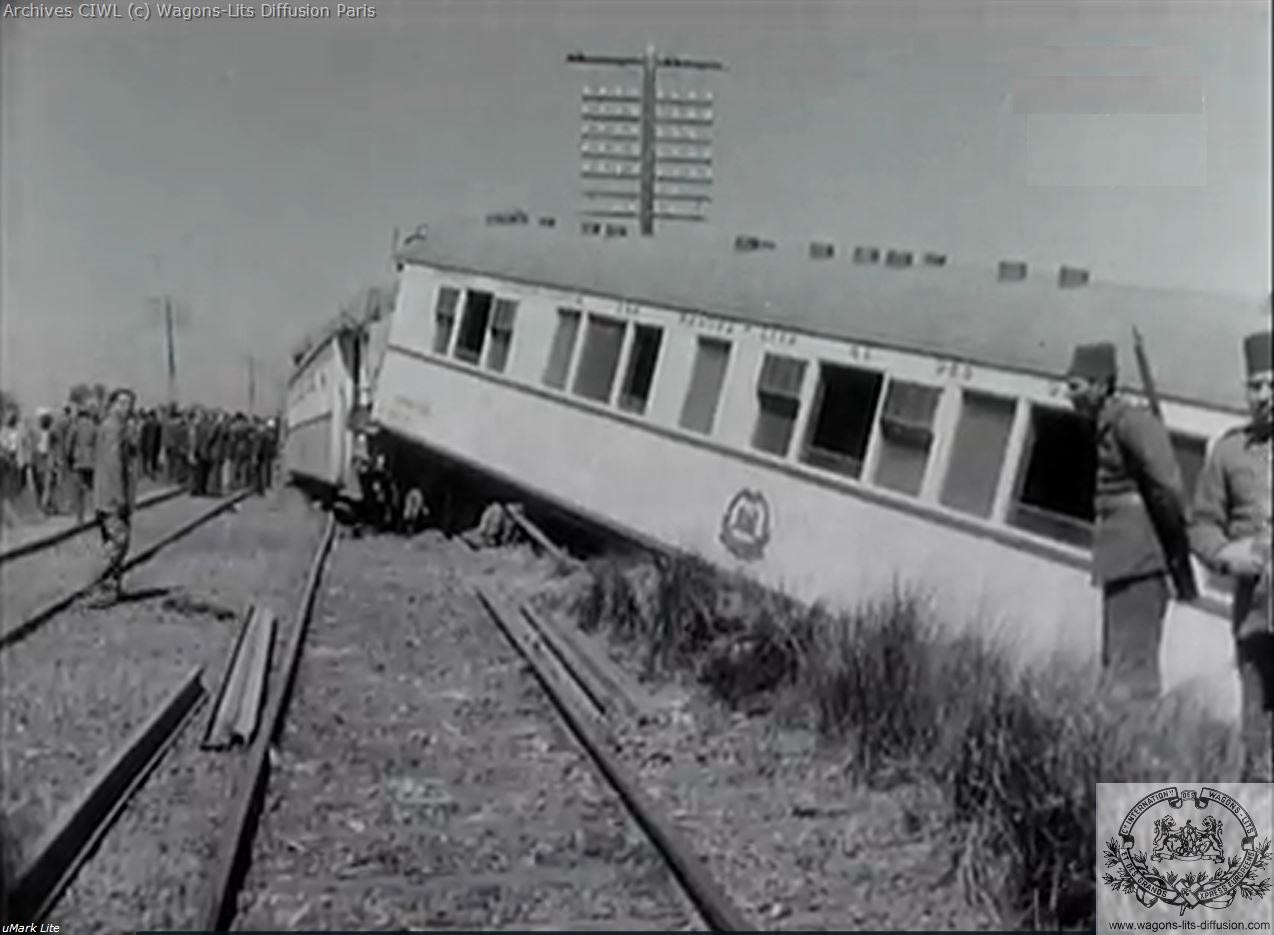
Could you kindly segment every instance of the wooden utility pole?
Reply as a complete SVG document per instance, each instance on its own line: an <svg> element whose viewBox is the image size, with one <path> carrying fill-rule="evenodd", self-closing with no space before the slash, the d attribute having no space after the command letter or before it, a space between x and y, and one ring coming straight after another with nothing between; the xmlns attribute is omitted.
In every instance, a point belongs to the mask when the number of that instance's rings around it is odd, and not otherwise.
<svg viewBox="0 0 1274 935"><path fill-rule="evenodd" d="M248 355L247 359L248 381L248 411L250 415L255 415L255 397L256 393L255 370L255 360L252 355Z"/></svg>
<svg viewBox="0 0 1274 935"><path fill-rule="evenodd" d="M172 407L177 403L176 376L176 364L174 326L172 302L170 297L164 296L164 303L167 355L168 402Z"/></svg>
<svg viewBox="0 0 1274 935"><path fill-rule="evenodd" d="M681 202L701 206L711 199L701 190L655 191L659 182L682 186L711 185L711 160L712 93L660 93L656 76L661 69L724 71L726 66L722 62L658 55L650 45L643 56L594 55L577 52L566 56L567 64L593 66L642 67L641 89L583 88L582 177L638 181L635 205L632 192L608 188L585 190L586 198L626 198L621 206L581 212L594 217L637 218L642 236L653 236L655 219L700 221L703 214L673 211L674 203Z"/></svg>

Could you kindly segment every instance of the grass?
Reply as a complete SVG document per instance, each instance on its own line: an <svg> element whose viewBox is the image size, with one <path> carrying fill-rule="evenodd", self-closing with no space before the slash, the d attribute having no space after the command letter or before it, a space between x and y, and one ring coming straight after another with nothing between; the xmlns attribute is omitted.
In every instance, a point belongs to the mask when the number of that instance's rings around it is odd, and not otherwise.
<svg viewBox="0 0 1274 935"><path fill-rule="evenodd" d="M641 647L649 671L689 671L720 700L733 706L781 696L808 714L823 735L852 746L857 778L868 783L888 774L939 785L950 805L961 876L968 898L997 912L1007 927L1091 929L1095 925L1096 781L1220 781L1238 777L1239 756L1230 731L1178 699L1129 713L1101 700L1091 674L1063 662L1031 670L1012 665L1001 644L972 632L956 633L932 618L924 594L899 582L882 597L841 613L803 605L746 581L726 576L696 558L676 558L642 568L603 561L590 566L590 584L574 611L585 629L606 628Z"/></svg>

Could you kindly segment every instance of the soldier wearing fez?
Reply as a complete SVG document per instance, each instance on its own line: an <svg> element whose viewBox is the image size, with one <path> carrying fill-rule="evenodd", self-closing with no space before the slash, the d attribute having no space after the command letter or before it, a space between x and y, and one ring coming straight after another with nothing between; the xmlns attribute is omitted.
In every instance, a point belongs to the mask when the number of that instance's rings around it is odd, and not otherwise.
<svg viewBox="0 0 1274 935"><path fill-rule="evenodd" d="M1244 342L1247 375L1246 392L1251 418L1247 423L1229 430L1217 440L1206 461L1196 489L1190 539L1193 551L1207 567L1234 580L1232 616L1242 695L1241 732L1244 748L1246 781L1272 781L1274 755L1271 718L1274 705L1274 626L1271 622L1271 397L1272 365L1271 331L1250 335Z"/></svg>
<svg viewBox="0 0 1274 935"><path fill-rule="evenodd" d="M1096 482L1092 577L1103 593L1102 658L1103 673L1120 702L1153 702L1161 692L1159 659L1164 620L1170 599L1193 600L1196 596L1189 562L1187 502L1182 475L1165 426L1150 410L1135 406L1116 393L1116 349L1112 343L1077 346L1067 375L1068 393L1076 411L1094 422L1096 437Z"/></svg>

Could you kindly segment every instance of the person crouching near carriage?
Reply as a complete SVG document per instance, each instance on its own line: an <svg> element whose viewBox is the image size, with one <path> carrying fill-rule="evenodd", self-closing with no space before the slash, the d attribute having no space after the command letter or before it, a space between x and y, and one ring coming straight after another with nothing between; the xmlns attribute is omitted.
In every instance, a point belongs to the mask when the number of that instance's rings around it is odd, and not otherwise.
<svg viewBox="0 0 1274 935"><path fill-rule="evenodd" d="M1270 782L1274 777L1274 627L1271 617L1271 425L1271 385L1274 378L1272 331L1249 335L1244 344L1247 373L1246 395L1250 413L1249 421L1224 433L1212 447L1197 483L1190 537L1193 553L1213 571L1233 578L1232 622L1241 687L1241 735L1243 740L1245 781Z"/></svg>
<svg viewBox="0 0 1274 935"><path fill-rule="evenodd" d="M135 491L133 473L136 468L136 441L129 425L135 398L131 390L120 388L111 393L106 414L99 426L96 439L93 481L93 501L102 544L102 566L95 580L96 587L89 597L89 605L96 608L107 607L119 601L122 590L122 574L131 534L131 521Z"/></svg>

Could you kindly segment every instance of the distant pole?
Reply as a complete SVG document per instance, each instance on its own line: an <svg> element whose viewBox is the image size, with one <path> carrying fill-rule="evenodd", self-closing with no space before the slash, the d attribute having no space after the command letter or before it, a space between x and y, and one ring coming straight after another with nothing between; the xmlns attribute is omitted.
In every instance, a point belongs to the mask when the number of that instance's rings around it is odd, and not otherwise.
<svg viewBox="0 0 1274 935"><path fill-rule="evenodd" d="M247 359L248 377L248 406L249 414L255 414L255 397L256 393L255 374L255 361L253 355L248 355Z"/></svg>
<svg viewBox="0 0 1274 935"><path fill-rule="evenodd" d="M166 335L167 357L168 399L170 405L177 405L175 340L172 302L170 297L165 296L164 301Z"/></svg>
<svg viewBox="0 0 1274 935"><path fill-rule="evenodd" d="M678 146L674 154L661 156L658 143L669 141L710 147L697 136L697 131L682 129L687 126L712 126L711 95L680 97L674 94L660 95L656 78L660 69L726 70L722 62L657 55L654 46L648 46L643 56L592 55L578 52L566 56L567 64L621 67L639 66L642 70L642 86L636 97L636 114L627 108L603 105L591 110L591 101L635 102L631 91L586 88L582 153L639 162L635 177L638 183L636 212L629 208L612 208L583 212L588 215L607 217L637 217L642 236L653 236L655 218L674 220L703 220L702 214L683 214L659 209L659 201L705 203L711 199L701 192L656 192L656 185L662 181L684 184L708 184L711 180L711 168L671 169L666 178L660 175L660 163L711 166L711 154L702 150L687 152L687 146ZM633 180L634 175L627 167L616 170L606 161L595 167L591 161L584 164L583 176ZM627 140L631 147L634 115L638 124L636 131L637 152L604 142L595 148L594 140ZM586 191L587 197L631 199L631 192L606 189ZM661 116L659 106L662 101L681 106L672 107L666 116ZM671 129L665 138L660 135L660 128Z"/></svg>

